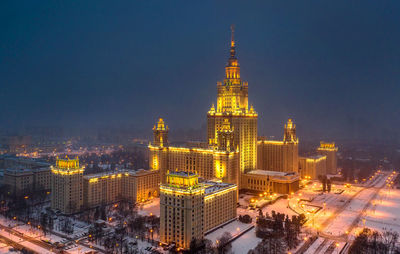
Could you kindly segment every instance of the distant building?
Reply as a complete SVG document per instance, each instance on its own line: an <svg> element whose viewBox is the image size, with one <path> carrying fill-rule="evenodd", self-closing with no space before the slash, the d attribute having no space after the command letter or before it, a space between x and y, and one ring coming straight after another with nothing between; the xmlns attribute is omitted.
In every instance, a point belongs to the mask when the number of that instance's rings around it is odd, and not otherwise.
<svg viewBox="0 0 400 254"><path fill-rule="evenodd" d="M298 172L298 139L296 135L296 126L290 118L284 128L284 137L282 141L268 140L262 139L258 140L257 145L257 169L269 171L290 172Z"/></svg>
<svg viewBox="0 0 400 254"><path fill-rule="evenodd" d="M223 223L236 218L237 194L237 186L233 184L210 182L199 183L198 174L187 172L180 172L168 172L166 176L166 183L162 184L160 188L160 241L166 243L174 243L180 248L186 249L190 247L190 242L194 239L202 239L207 231L218 226Z"/></svg>
<svg viewBox="0 0 400 254"><path fill-rule="evenodd" d="M32 192L32 191L49 190L51 189L51 179L50 164L45 162L34 159L22 157L8 156L2 156L0 159L0 167L3 168L3 184L9 186L9 190L14 194L18 195L22 194L23 195Z"/></svg>
<svg viewBox="0 0 400 254"><path fill-rule="evenodd" d="M327 174L337 174L337 154L338 148L336 147L334 142L332 142L330 143L321 141L320 143L320 147L317 150L318 154L325 155L327 159L326 160L326 168Z"/></svg>
<svg viewBox="0 0 400 254"><path fill-rule="evenodd" d="M143 202L159 195L159 184L160 180L158 171L139 170L137 171L131 170L106 172L97 174L83 175L85 169L79 166L79 159L57 159L56 164L52 169L52 190L51 205L52 209L60 210L63 214L69 214L81 211L83 209L109 204L122 200L126 200L134 203Z"/></svg>
<svg viewBox="0 0 400 254"><path fill-rule="evenodd" d="M299 160L299 168L300 176L303 178L316 179L320 176L324 176L327 174L326 169L326 167L327 157L323 155L316 155L314 156L304 157L300 157Z"/></svg>

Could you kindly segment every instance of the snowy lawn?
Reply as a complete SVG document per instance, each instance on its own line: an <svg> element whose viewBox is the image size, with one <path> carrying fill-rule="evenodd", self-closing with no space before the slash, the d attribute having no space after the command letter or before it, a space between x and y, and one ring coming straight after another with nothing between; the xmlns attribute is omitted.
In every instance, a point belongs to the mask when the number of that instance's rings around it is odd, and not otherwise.
<svg viewBox="0 0 400 254"><path fill-rule="evenodd" d="M391 230L396 232L400 232L400 190L394 190L382 189L376 199L372 201L373 206L372 204L369 208L366 213L365 219L365 226L371 229L380 231L387 230ZM363 221L361 220L358 226L363 226Z"/></svg>
<svg viewBox="0 0 400 254"><path fill-rule="evenodd" d="M209 239L210 240L215 244L217 239L221 237L225 232L229 232L234 237L254 225L252 224L246 224L241 222L237 220L235 220L224 226L206 235L205 238Z"/></svg>
<svg viewBox="0 0 400 254"><path fill-rule="evenodd" d="M255 248L262 240L261 238L256 237L255 232L255 228L253 228L233 241L232 244L232 249L233 253L238 254L245 254L250 250Z"/></svg>
<svg viewBox="0 0 400 254"><path fill-rule="evenodd" d="M160 199L158 198L154 198L151 202L143 205L140 205L138 208L138 213L141 215L147 216L154 215L159 217L160 215Z"/></svg>

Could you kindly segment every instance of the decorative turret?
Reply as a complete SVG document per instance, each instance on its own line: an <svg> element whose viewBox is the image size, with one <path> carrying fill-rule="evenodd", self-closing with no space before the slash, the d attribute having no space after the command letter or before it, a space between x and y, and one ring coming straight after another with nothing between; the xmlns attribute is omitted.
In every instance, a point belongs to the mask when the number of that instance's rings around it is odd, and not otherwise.
<svg viewBox="0 0 400 254"><path fill-rule="evenodd" d="M298 141L297 137L296 136L296 126L292 121L292 119L288 119L288 121L286 125L285 123L284 132L284 143L297 143Z"/></svg>
<svg viewBox="0 0 400 254"><path fill-rule="evenodd" d="M209 111L210 114L214 114L216 111L215 112L215 107L213 103Z"/></svg>
<svg viewBox="0 0 400 254"><path fill-rule="evenodd" d="M154 139L153 140L153 145L156 146L165 147L163 146L168 146L168 126L167 126L162 118L159 118L158 122L154 125L153 130Z"/></svg>
<svg viewBox="0 0 400 254"><path fill-rule="evenodd" d="M66 170L73 169L79 169L79 158L77 157L74 159L69 159L67 155L65 158L66 159L59 159L58 155L56 158L56 168L61 169L68 169Z"/></svg>
<svg viewBox="0 0 400 254"><path fill-rule="evenodd" d="M181 171L176 170L172 172L168 171L167 172L167 183L171 186L182 188L193 188L197 186L199 182L198 179L199 177L197 173L196 173Z"/></svg>

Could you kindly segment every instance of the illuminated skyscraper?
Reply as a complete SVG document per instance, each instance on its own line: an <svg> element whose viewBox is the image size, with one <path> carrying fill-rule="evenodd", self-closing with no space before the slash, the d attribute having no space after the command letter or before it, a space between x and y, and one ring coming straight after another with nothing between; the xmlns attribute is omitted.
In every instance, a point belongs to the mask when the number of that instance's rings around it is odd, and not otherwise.
<svg viewBox="0 0 400 254"><path fill-rule="evenodd" d="M161 185L160 190L160 241L166 243L175 242L178 247L186 249L190 247L190 242L194 239L202 239L207 231L219 225L236 217L237 195L237 186L233 184L210 182L199 183L197 174L188 172L177 171L175 172L168 172L166 176L166 183Z"/></svg>
<svg viewBox="0 0 400 254"><path fill-rule="evenodd" d="M219 147L225 145L218 136L221 131L226 132L229 125L233 136L233 142L229 145L239 149L239 164L240 174L245 173L256 168L256 161L257 121L258 115L252 105L249 109L248 102L248 83L241 80L240 73L240 68L236 54L236 49L234 37L234 30L232 27L232 34L230 52L230 57L225 68L225 78L223 82L217 82L217 109L213 104L207 115L208 129L208 142L210 146Z"/></svg>
<svg viewBox="0 0 400 254"><path fill-rule="evenodd" d="M233 28L230 46L230 55L225 70L225 79L217 84L217 105L212 105L207 114L207 142L199 147L179 147L171 146L168 142L168 129L161 118L153 128L154 140L149 146L150 153L149 164L150 169L160 170L161 183L166 183L167 171L183 170L187 172L195 173L207 180L217 179L225 183L237 184L238 189L246 188L253 190L260 190L281 191L285 193L289 190L296 190L298 186L298 142L295 125L290 119L285 126L284 141L265 141L257 142L257 123L258 115L254 108L248 104L248 83L241 80L239 63L236 54L236 48ZM270 172L261 172L257 170L257 147L261 148L259 169L266 171L281 171L292 174L274 174Z"/></svg>
<svg viewBox="0 0 400 254"><path fill-rule="evenodd" d="M65 159L61 159L57 158L55 167L52 167L52 189L51 208L58 210L65 214L70 214L78 211L82 208L83 202L83 177L84 167L79 166L79 159L69 159L67 156Z"/></svg>

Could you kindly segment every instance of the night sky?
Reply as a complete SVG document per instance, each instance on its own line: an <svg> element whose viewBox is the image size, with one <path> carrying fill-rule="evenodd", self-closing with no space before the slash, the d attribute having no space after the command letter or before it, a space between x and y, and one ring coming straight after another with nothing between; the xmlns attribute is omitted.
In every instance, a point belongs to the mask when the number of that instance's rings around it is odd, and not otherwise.
<svg viewBox="0 0 400 254"><path fill-rule="evenodd" d="M32 126L63 126L67 128L84 128L130 126L138 129L151 128L157 117L164 117L171 128L199 128L206 123L206 113L216 98L216 82L223 79L225 66L229 53L230 25L235 23L237 51L242 79L249 82L249 99L259 114L259 134L282 136L283 123L290 117L294 118L300 137L328 139L348 138L356 139L365 137L383 139L400 137L400 1L394 1L146 1L0 1L0 129L11 129Z"/></svg>

